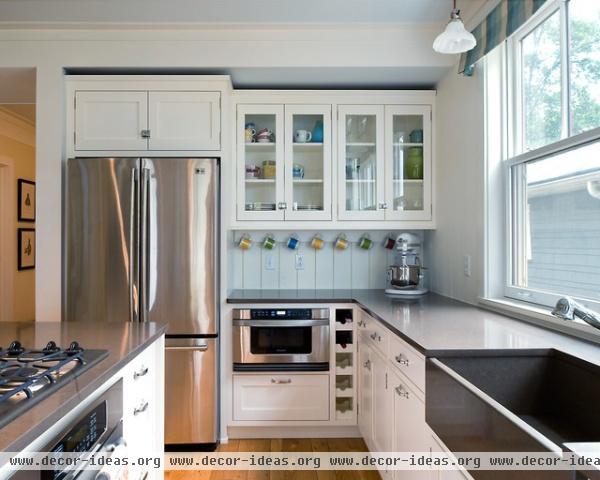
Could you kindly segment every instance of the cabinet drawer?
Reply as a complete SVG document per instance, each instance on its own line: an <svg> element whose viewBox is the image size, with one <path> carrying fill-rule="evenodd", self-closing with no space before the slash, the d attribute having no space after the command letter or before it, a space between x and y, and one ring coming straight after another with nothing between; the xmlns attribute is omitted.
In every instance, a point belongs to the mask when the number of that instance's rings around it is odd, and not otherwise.
<svg viewBox="0 0 600 480"><path fill-rule="evenodd" d="M377 321L365 313L362 318L363 326L359 331L362 331L362 337L379 350L385 355L387 355L390 332Z"/></svg>
<svg viewBox="0 0 600 480"><path fill-rule="evenodd" d="M421 392L425 391L425 358L405 342L396 336L391 336L389 344L389 351L388 358L392 364L408 378Z"/></svg>
<svg viewBox="0 0 600 480"><path fill-rule="evenodd" d="M234 375L234 420L294 421L323 420L329 420L329 375L324 374L312 375L296 375L274 374L272 375Z"/></svg>

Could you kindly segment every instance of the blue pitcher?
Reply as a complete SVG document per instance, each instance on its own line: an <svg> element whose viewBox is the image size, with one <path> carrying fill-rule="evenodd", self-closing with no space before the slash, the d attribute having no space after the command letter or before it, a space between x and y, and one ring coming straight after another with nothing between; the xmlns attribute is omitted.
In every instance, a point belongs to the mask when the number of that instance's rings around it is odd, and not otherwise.
<svg viewBox="0 0 600 480"><path fill-rule="evenodd" d="M318 143L322 143L323 141L324 131L323 122L319 120L315 124L312 131L312 135L311 142Z"/></svg>

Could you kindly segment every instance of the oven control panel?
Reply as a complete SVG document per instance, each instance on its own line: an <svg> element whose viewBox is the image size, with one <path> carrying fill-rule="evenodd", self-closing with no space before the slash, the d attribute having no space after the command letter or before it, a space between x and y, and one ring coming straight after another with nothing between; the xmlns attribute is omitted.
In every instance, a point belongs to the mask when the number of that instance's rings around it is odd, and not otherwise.
<svg viewBox="0 0 600 480"><path fill-rule="evenodd" d="M233 320L304 320L325 319L329 319L329 309L293 308L287 309L283 308L262 308L258 309L233 309Z"/></svg>
<svg viewBox="0 0 600 480"><path fill-rule="evenodd" d="M251 309L251 319L312 319L312 309Z"/></svg>

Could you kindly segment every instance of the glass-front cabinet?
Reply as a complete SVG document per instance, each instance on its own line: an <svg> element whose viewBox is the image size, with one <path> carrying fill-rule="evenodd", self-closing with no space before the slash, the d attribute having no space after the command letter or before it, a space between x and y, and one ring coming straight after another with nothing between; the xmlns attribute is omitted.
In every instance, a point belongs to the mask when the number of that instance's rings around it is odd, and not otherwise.
<svg viewBox="0 0 600 480"><path fill-rule="evenodd" d="M284 105L238 105L237 133L238 165L239 170L238 179L238 215L239 219L272 220L283 220L285 207L283 198L284 152Z"/></svg>
<svg viewBox="0 0 600 480"><path fill-rule="evenodd" d="M430 106L414 105L416 106L385 106L385 141L386 145L385 160L385 202L387 207L385 216L386 220L430 220L432 215L431 206L431 110Z"/></svg>
<svg viewBox="0 0 600 480"><path fill-rule="evenodd" d="M385 216L384 185L384 107L377 105L339 105L338 110L338 199L339 216L341 220L383 220Z"/></svg>
<svg viewBox="0 0 600 480"><path fill-rule="evenodd" d="M331 105L238 105L237 133L238 165L238 220L331 220ZM239 202L240 194L244 201Z"/></svg>
<svg viewBox="0 0 600 480"><path fill-rule="evenodd" d="M393 221L432 222L432 104L401 105L397 104L373 105L287 104L237 104L237 221L290 221ZM332 164L332 138L337 138L336 159ZM336 132L332 132L332 115L337 111Z"/></svg>
<svg viewBox="0 0 600 480"><path fill-rule="evenodd" d="M286 220L331 220L331 105L285 105L286 140L285 145L285 158L286 162L285 179L285 201L287 208L285 214Z"/></svg>

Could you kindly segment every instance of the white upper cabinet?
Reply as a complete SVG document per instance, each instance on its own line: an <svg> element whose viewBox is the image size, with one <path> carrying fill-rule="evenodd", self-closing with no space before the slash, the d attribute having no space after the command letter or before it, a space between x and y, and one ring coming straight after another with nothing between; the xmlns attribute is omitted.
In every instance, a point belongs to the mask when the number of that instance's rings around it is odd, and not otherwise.
<svg viewBox="0 0 600 480"><path fill-rule="evenodd" d="M237 116L237 142L238 176L237 202L238 220L284 220L284 212L286 208L284 190L284 105L238 105Z"/></svg>
<svg viewBox="0 0 600 480"><path fill-rule="evenodd" d="M188 91L125 91L108 90L104 91L75 91L74 135L75 151L214 151L220 149L220 92Z"/></svg>
<svg viewBox="0 0 600 480"><path fill-rule="evenodd" d="M385 106L385 202L387 207L385 213L386 220L432 220L431 196L432 179L431 170L431 106Z"/></svg>
<svg viewBox="0 0 600 480"><path fill-rule="evenodd" d="M344 220L384 220L385 216L384 189L384 107L379 105L339 105L338 110L338 199L339 219Z"/></svg>
<svg viewBox="0 0 600 480"><path fill-rule="evenodd" d="M143 130L147 129L148 107L146 91L76 91L75 96L75 150L147 150L148 141L143 134Z"/></svg>
<svg viewBox="0 0 600 480"><path fill-rule="evenodd" d="M237 138L238 184L237 220L332 220L331 182L331 105L238 105L236 134Z"/></svg>
<svg viewBox="0 0 600 480"><path fill-rule="evenodd" d="M331 199L331 105L285 105L285 202L287 206L285 214L286 220L332 220Z"/></svg>
<svg viewBox="0 0 600 480"><path fill-rule="evenodd" d="M150 91L148 95L148 128L150 132L149 143L149 150L220 150L220 92L196 92Z"/></svg>

